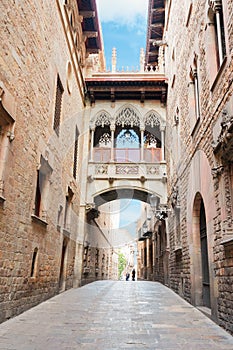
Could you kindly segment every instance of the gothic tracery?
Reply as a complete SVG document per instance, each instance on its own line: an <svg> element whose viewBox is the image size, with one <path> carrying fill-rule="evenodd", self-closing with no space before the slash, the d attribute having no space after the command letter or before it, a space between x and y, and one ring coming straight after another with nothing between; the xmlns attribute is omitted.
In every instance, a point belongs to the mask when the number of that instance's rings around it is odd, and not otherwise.
<svg viewBox="0 0 233 350"><path fill-rule="evenodd" d="M116 120L116 125L120 125L123 127L126 125L130 125L131 127L136 126L140 127L140 119L136 112L135 112L133 108L129 107L125 107L125 108L121 110L121 112L117 115Z"/></svg>

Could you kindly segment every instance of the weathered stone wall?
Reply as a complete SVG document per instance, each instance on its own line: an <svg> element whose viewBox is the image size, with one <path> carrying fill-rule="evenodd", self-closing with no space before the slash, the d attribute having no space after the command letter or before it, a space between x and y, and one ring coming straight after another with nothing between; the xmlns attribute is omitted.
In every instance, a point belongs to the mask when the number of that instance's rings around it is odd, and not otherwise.
<svg viewBox="0 0 233 350"><path fill-rule="evenodd" d="M79 174L75 180L73 176L73 165L75 130L76 126L82 135L82 114L83 104L76 76L72 65L72 73L67 77L67 65L71 58L59 9L58 2L2 0L0 5L1 19L1 36L0 79L4 86L4 91L12 95L16 106L16 113L11 117L15 119L14 128L14 140L10 143L7 161L4 171L4 196L5 200L0 207L0 321L7 319L56 294L59 290L59 280L63 279L62 289L72 287L75 253L76 229L79 206ZM45 158L52 169L46 201L47 213L46 224L37 220L33 220L36 185L36 177L41 155ZM62 98L61 119L61 124L59 137L54 133L53 124L55 105L57 74L59 74L64 90ZM70 219L70 227L63 231L64 221L65 203L69 185L74 194ZM38 248L35 276L31 277L32 256L35 248ZM64 237L67 237L67 246L64 255L63 270L61 274L62 249ZM79 143L79 158L82 153L82 144ZM72 92L68 92L68 77ZM61 207L60 223L58 221L58 213Z"/></svg>
<svg viewBox="0 0 233 350"><path fill-rule="evenodd" d="M119 209L119 204L115 204L112 202L106 203L98 207L98 217L92 219L88 213L86 217L91 219L87 222L85 226L84 249L83 257L82 278L82 285L98 280L113 279L118 279L118 260L117 249L113 249L116 245L114 226L114 219L116 220L115 214Z"/></svg>
<svg viewBox="0 0 233 350"><path fill-rule="evenodd" d="M203 0L189 2L185 1L172 2L170 16L168 21L166 38L169 44L166 50L166 71L168 79L167 116L167 147L170 158L168 162L169 175L168 188L170 200L174 191L174 186L178 188L178 202L175 206L180 208L180 249L176 250L177 242L177 223L175 219L174 211L169 215L168 228L170 239L170 284L173 289L195 305L199 306L203 304L201 281L202 276L199 268L201 256L200 251L200 231L198 234L198 205L196 214L194 209L198 194L203 198L206 215L210 277L210 289L212 317L229 331L233 332L233 311L232 304L233 300L232 285L233 281L232 244L225 246L224 239L232 239L232 182L226 180L230 173L229 166L232 161L232 157L224 162L224 154L214 152L213 144L216 125L220 125L223 110L227 109L227 114L232 116L233 69L232 71L233 45L232 18L233 6L231 1L223 2L223 7L227 55L220 69L215 71L215 58L213 54L214 46L210 47L210 30L211 26L208 14L208 2ZM192 120L195 113L195 105L190 98L190 93L192 86L190 82L190 67L197 68L200 103L200 120L196 122L195 128ZM223 173L213 174L214 169L224 165Z"/></svg>

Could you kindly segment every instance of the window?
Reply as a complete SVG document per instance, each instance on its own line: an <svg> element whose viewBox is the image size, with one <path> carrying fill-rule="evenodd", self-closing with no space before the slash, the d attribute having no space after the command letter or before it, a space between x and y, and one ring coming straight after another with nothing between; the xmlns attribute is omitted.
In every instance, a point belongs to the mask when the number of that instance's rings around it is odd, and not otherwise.
<svg viewBox="0 0 233 350"><path fill-rule="evenodd" d="M208 33L207 41L208 45L209 56L211 61L215 60L215 62L212 62L212 70L214 65L219 70L223 62L226 55L226 45L225 41L224 22L222 4L222 0L212 0L208 3L210 3L210 7L208 13L209 18Z"/></svg>
<svg viewBox="0 0 233 350"><path fill-rule="evenodd" d="M197 64L197 57L196 54L190 72L190 76L191 80L189 84L189 109L190 121L191 129L193 132L193 130L200 118L200 101L199 86L199 82Z"/></svg>
<svg viewBox="0 0 233 350"><path fill-rule="evenodd" d="M58 231L60 231L61 225L61 221L63 209L63 208L60 204L57 216L57 227Z"/></svg>
<svg viewBox="0 0 233 350"><path fill-rule="evenodd" d="M65 230L70 231L71 215L72 199L74 194L70 187L68 187L68 192L66 196L65 210L64 217L64 226Z"/></svg>
<svg viewBox="0 0 233 350"><path fill-rule="evenodd" d="M96 248L96 255L95 268L98 269L99 267L99 250L100 249Z"/></svg>
<svg viewBox="0 0 233 350"><path fill-rule="evenodd" d="M54 119L54 123L53 128L58 136L59 136L60 127L61 111L62 99L62 95L64 91L61 81L59 77L60 76L57 76L57 80L56 95L55 108Z"/></svg>
<svg viewBox="0 0 233 350"><path fill-rule="evenodd" d="M221 1L215 1L213 6L214 10L214 20L215 34L216 40L217 56L218 68L220 67L226 54L225 38L224 29L223 14L222 9L222 5Z"/></svg>
<svg viewBox="0 0 233 350"><path fill-rule="evenodd" d="M37 262L38 252L38 248L35 248L33 252L32 259L31 270L30 277L35 277L36 273Z"/></svg>
<svg viewBox="0 0 233 350"><path fill-rule="evenodd" d="M78 141L79 133L77 127L76 128L75 133L75 137L74 152L74 156L73 171L73 176L76 180L77 176L77 168L78 152Z"/></svg>
<svg viewBox="0 0 233 350"><path fill-rule="evenodd" d="M4 195L4 185L6 174L6 168L10 146L10 143L14 140L14 136L13 131L14 120L11 116L7 111L4 106L5 102L4 99L5 93L2 87L0 85L0 202L3 202L5 200ZM8 98L9 100L9 95Z"/></svg>
<svg viewBox="0 0 233 350"><path fill-rule="evenodd" d="M49 187L49 181L52 171L52 169L46 160L41 156L41 162L40 167L37 171L37 181L36 188L35 201L34 214L35 216L40 218L45 221L46 221L47 211L47 206Z"/></svg>

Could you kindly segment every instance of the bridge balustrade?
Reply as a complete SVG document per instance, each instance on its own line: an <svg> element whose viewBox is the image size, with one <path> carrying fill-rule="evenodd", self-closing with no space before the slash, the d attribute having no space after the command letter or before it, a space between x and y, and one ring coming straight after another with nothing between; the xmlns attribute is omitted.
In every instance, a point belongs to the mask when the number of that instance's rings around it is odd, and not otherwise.
<svg viewBox="0 0 233 350"><path fill-rule="evenodd" d="M123 162L137 163L141 161L145 161L147 163L157 163L161 161L162 159L162 152L161 148L145 148L143 151L143 159L141 159L141 149L131 148L114 148L113 151L113 161L116 162L125 163ZM107 163L111 161L111 148L100 147L96 148L93 149L93 162L100 163Z"/></svg>

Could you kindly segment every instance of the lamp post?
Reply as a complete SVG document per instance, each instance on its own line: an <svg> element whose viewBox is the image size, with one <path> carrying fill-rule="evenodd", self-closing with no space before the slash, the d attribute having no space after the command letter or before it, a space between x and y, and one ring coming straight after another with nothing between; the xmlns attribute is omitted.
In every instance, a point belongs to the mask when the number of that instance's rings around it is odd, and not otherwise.
<svg viewBox="0 0 233 350"><path fill-rule="evenodd" d="M152 211L156 217L157 219L161 220L165 220L165 217L166 219L168 215L167 214L168 211L171 211L171 209L163 208L159 205L160 199L159 197L154 194L153 193L150 197L150 204Z"/></svg>
<svg viewBox="0 0 233 350"><path fill-rule="evenodd" d="M154 214L155 214L155 213L157 210L159 202L159 197L154 194L153 193L150 197L150 205Z"/></svg>

